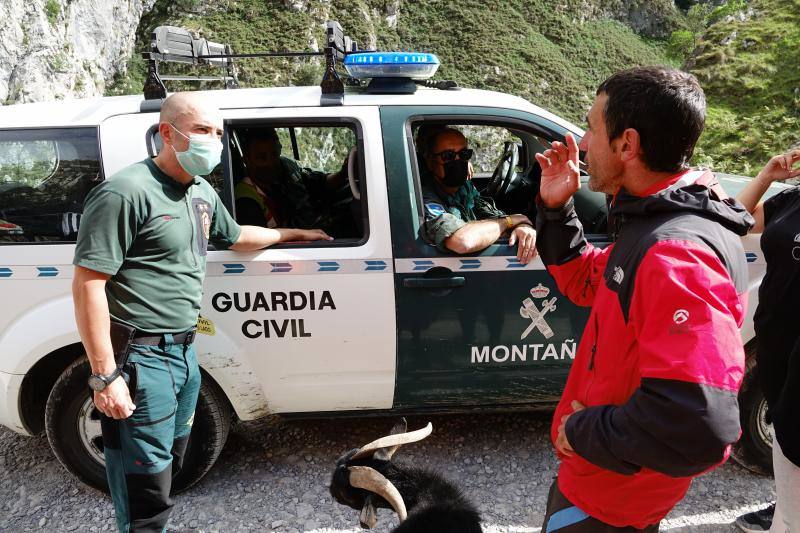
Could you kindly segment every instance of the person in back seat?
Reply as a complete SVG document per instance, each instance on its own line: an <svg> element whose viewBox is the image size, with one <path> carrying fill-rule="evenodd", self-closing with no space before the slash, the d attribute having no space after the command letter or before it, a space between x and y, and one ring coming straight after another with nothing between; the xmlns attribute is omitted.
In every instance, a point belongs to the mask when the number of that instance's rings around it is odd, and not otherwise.
<svg viewBox="0 0 800 533"><path fill-rule="evenodd" d="M243 155L248 174L235 188L235 198L237 219L240 224L257 225L269 227L290 227L304 229L319 227L336 236L336 215L331 208L327 199L328 193L341 187L348 176L344 166L340 171L331 174L300 167L296 161L281 155L282 146L275 129L269 128L246 140Z"/></svg>

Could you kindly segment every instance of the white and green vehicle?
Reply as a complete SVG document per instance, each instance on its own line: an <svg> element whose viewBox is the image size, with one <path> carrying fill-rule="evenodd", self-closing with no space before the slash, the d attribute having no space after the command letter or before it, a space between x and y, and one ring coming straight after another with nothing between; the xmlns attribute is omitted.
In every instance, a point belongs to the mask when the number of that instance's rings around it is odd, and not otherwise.
<svg viewBox="0 0 800 533"><path fill-rule="evenodd" d="M204 380L185 467L174 484L180 491L203 477L219 455L233 419L252 420L272 414L315 416L357 415L370 413L547 408L558 401L589 311L573 305L561 294L539 260L522 266L504 240L470 256L449 255L425 243L418 234L423 214L415 134L421 125L446 124L462 128L476 150L474 183L508 213L531 213L539 171L534 155L569 132L582 137L582 129L518 97L495 92L453 88L452 84L412 81L396 63L390 79L367 67L360 73L380 81L343 87L333 68L354 49L332 23L325 53L330 67L321 86L207 91L226 119L223 163L209 179L234 215L233 188L246 175L241 146L262 128L275 128L283 142L283 155L317 170L334 171L346 160L350 182L330 198L350 218L352 231L331 242L289 243L252 253L210 250L196 345ZM0 424L28 436L46 433L53 450L67 469L92 486L104 488L105 480L99 419L85 382L89 369L74 320L71 285L74 243L86 194L108 175L158 152L158 77L152 59L149 94L0 107L0 408ZM770 442L765 429L763 399L753 384L752 362L741 397L744 433L741 447L750 462L768 464ZM592 243L607 243L605 198L583 187L577 195L577 210ZM750 312L741 332L750 354L755 343L752 319L765 266L757 235L744 238L750 270ZM203 63L202 53L223 48L188 36L188 48L169 57ZM160 28L164 42L154 41L154 57L166 58L163 47L189 34ZM734 195L746 182L745 178L722 176L723 185ZM207 60L226 69L229 85L236 82L231 59Z"/></svg>

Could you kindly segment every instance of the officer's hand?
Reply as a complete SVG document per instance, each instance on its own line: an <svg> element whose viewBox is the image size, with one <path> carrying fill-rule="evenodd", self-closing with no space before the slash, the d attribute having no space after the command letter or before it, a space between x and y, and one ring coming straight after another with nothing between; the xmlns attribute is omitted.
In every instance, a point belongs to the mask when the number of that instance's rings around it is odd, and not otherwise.
<svg viewBox="0 0 800 533"><path fill-rule="evenodd" d="M107 416L118 420L130 417L136 408L131 399L127 384L121 376L118 377L102 391L94 392L94 401L95 405L101 412Z"/></svg>
<svg viewBox="0 0 800 533"><path fill-rule="evenodd" d="M793 169L794 165L800 162L800 148L787 153L776 156L771 159L758 175L758 179L764 180L768 182L779 181L795 177L800 175L800 168Z"/></svg>
<svg viewBox="0 0 800 533"><path fill-rule="evenodd" d="M518 248L517 257L521 264L528 264L536 255L536 232L534 228L528 225L521 225L514 228L509 239L509 245L512 246L518 241Z"/></svg>
<svg viewBox="0 0 800 533"><path fill-rule="evenodd" d="M575 193L580 188L579 156L578 145L570 132L566 134L566 144L556 141L551 143L552 148L547 150L542 154L534 154L542 169L540 195L542 201L546 207L555 208L563 206Z"/></svg>
<svg viewBox="0 0 800 533"><path fill-rule="evenodd" d="M312 229L310 230L298 230L299 234L298 240L305 241L318 241L323 240L330 241L335 239L320 229Z"/></svg>

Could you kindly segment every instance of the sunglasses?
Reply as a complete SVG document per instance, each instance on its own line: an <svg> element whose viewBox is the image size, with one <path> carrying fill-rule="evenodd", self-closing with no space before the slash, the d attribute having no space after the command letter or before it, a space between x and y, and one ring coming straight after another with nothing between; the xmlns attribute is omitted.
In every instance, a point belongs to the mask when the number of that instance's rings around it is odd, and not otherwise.
<svg viewBox="0 0 800 533"><path fill-rule="evenodd" d="M432 155L440 157L442 161L446 163L454 160L457 158L461 160L470 160L473 155L474 151L468 148L465 148L457 151L453 150L446 150Z"/></svg>

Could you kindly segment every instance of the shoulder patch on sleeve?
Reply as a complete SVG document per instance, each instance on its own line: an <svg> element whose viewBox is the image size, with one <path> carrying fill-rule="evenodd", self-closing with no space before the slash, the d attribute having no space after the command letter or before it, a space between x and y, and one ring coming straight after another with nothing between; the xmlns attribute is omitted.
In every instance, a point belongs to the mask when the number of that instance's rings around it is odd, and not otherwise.
<svg viewBox="0 0 800 533"><path fill-rule="evenodd" d="M437 217L447 212L443 205L436 203L428 203L424 205L427 212L430 216Z"/></svg>

